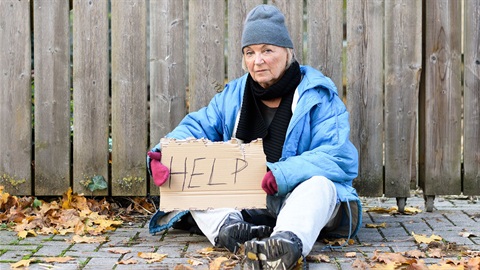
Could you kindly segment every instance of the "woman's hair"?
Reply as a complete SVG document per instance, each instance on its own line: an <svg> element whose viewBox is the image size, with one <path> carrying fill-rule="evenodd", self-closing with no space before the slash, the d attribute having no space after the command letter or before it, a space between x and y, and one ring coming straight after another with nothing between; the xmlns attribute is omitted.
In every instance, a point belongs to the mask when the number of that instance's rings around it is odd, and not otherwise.
<svg viewBox="0 0 480 270"><path fill-rule="evenodd" d="M290 66L295 60L294 52L293 49L289 48L285 48L287 51L287 61L286 68L287 70ZM242 51L243 56L242 59L242 69L247 72L248 72L248 69L245 62L245 55Z"/></svg>

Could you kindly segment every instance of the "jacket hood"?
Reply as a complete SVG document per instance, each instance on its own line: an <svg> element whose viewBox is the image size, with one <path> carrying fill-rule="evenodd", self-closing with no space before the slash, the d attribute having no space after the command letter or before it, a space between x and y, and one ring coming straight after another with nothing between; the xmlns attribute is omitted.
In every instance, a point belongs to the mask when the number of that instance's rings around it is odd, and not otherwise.
<svg viewBox="0 0 480 270"><path fill-rule="evenodd" d="M297 89L301 89L300 96L306 91L313 89L323 89L327 91L321 91L329 95L328 99L330 100L336 95L338 95L338 91L335 85L332 80L319 71L309 66L302 65L300 68L303 78Z"/></svg>

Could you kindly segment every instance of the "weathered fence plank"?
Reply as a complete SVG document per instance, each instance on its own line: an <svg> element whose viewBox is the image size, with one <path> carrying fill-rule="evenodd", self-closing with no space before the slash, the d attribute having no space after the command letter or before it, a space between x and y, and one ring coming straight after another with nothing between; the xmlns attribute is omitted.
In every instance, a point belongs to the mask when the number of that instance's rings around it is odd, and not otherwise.
<svg viewBox="0 0 480 270"><path fill-rule="evenodd" d="M360 181L354 181L354 185L363 196L381 196L383 192L383 129L384 125L383 114L383 36L384 0L362 0L360 1L347 1L347 68L346 72L347 82L347 105L350 112L351 134L351 140L358 149L360 158L359 175Z"/></svg>
<svg viewBox="0 0 480 270"><path fill-rule="evenodd" d="M73 114L74 119L73 124L74 128L73 135L73 186L75 192L93 195L109 195L108 189L97 190L92 193L87 187L95 179L108 181L109 177L108 171L109 161L108 141L109 135L109 65L108 34L108 0L90 1L74 0L73 5L74 14L73 21L73 94L74 109Z"/></svg>
<svg viewBox="0 0 480 270"><path fill-rule="evenodd" d="M186 77L186 56L185 47L186 41L184 1L172 0L163 0L161 1L150 1L150 115L150 144L154 146L169 132L174 129L186 114L186 101L185 103L187 82ZM150 194L158 194L159 190L151 180L150 187Z"/></svg>
<svg viewBox="0 0 480 270"><path fill-rule="evenodd" d="M464 138L464 175L463 192L467 195L476 195L480 194L480 1L476 0L466 0L464 14L465 14L464 51Z"/></svg>
<svg viewBox="0 0 480 270"><path fill-rule="evenodd" d="M278 7L278 9L284 13L285 17L285 23L289 31L290 36L292 40L295 52L295 56L297 60L300 64L304 62L303 59L303 17L303 0L269 0L268 2Z"/></svg>
<svg viewBox="0 0 480 270"><path fill-rule="evenodd" d="M145 195L147 190L146 175L145 152L147 148L147 104L146 39L146 2L141 0L126 0L124 1L113 1L111 5L112 53L112 173L112 195L121 195L138 196Z"/></svg>
<svg viewBox="0 0 480 270"><path fill-rule="evenodd" d="M18 195L31 195L32 187L31 162L32 152L32 104L31 81L31 43L30 20L30 3L26 1L6 1L0 1L0 121L1 125L0 132L0 147L1 151L0 158L0 185L4 186L6 191Z"/></svg>
<svg viewBox="0 0 480 270"><path fill-rule="evenodd" d="M421 130L420 153L420 185L423 189L425 195L459 194L461 190L461 35L461 1L438 0L440 1L425 1L425 27L429 30L424 32L425 42L424 66L425 72L424 105L425 103L424 125Z"/></svg>
<svg viewBox="0 0 480 270"><path fill-rule="evenodd" d="M242 68L242 62L243 57L241 49L241 40L244 22L248 12L256 6L264 2L261 0L247 0L243 1L228 1L228 28L227 35L228 43L227 52L228 50L227 59L227 75L229 81L241 76L246 73Z"/></svg>
<svg viewBox="0 0 480 270"><path fill-rule="evenodd" d="M195 111L207 105L215 94L223 90L225 78L224 61L224 56L225 0L189 0L189 88L190 102L189 111Z"/></svg>
<svg viewBox="0 0 480 270"><path fill-rule="evenodd" d="M69 31L69 1L47 1L35 0L34 5L34 35L35 109L34 121L35 151L35 195L61 195L71 186L70 179L70 155L71 151L70 120L71 115L70 106L71 93L70 88L70 54Z"/></svg>
<svg viewBox="0 0 480 270"><path fill-rule="evenodd" d="M343 61L342 57L343 49L343 1L330 0L324 1L307 1L307 26L310 33L307 37L307 54L305 62L321 71L324 74L332 79L336 86L340 97L343 98Z"/></svg>
<svg viewBox="0 0 480 270"><path fill-rule="evenodd" d="M422 1L413 2L406 0L385 2L385 196L392 197L410 197L411 181L415 176L417 147L416 142L418 109L418 99L422 60L421 51L422 38L421 34L422 28Z"/></svg>

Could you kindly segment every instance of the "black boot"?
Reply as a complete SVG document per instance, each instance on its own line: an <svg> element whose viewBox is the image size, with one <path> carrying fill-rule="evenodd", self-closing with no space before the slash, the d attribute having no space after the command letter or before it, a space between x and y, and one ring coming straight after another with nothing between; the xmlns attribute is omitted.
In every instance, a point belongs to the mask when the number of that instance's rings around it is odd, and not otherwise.
<svg viewBox="0 0 480 270"><path fill-rule="evenodd" d="M294 269L297 263L301 262L302 254L302 248L303 246L301 241L294 233L287 231L283 231L275 234L275 235L263 240L254 240L245 242L245 253L247 261L247 267L254 269L266 269L270 270L277 269Z"/></svg>
<svg viewBox="0 0 480 270"><path fill-rule="evenodd" d="M243 244L247 241L251 240L255 238L259 239L264 238L270 236L272 229L271 227L262 225L260 226L256 226L245 221L236 219L231 219L229 216L221 227L218 235L215 241L215 247L224 247L228 249L231 253L236 253L241 244Z"/></svg>

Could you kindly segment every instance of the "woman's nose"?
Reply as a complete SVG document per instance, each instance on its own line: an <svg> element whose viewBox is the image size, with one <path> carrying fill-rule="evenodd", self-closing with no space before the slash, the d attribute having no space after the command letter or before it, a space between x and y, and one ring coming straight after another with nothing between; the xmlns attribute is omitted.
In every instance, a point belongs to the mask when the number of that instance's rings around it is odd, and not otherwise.
<svg viewBox="0 0 480 270"><path fill-rule="evenodd" d="M264 60L263 59L262 55L260 54L256 54L255 57L255 64L262 64Z"/></svg>

